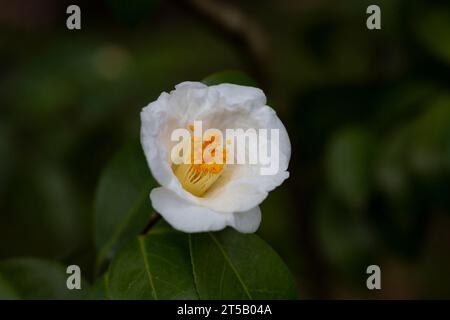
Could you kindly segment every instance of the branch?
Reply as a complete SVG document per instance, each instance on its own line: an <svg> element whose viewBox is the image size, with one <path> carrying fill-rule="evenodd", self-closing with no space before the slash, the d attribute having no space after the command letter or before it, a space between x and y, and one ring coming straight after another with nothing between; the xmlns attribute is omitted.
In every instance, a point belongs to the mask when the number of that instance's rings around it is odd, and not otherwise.
<svg viewBox="0 0 450 320"><path fill-rule="evenodd" d="M231 4L223 1L211 0L185 0L185 3L192 7L196 11L210 21L223 32L234 38L241 43L244 47L246 55L256 77L263 87L267 87L271 78L271 58L270 49L266 34L259 24L246 15L237 7Z"/></svg>
<svg viewBox="0 0 450 320"><path fill-rule="evenodd" d="M161 215L155 212L150 218L149 220L141 232L141 235L143 235L147 234L154 225L161 219Z"/></svg>

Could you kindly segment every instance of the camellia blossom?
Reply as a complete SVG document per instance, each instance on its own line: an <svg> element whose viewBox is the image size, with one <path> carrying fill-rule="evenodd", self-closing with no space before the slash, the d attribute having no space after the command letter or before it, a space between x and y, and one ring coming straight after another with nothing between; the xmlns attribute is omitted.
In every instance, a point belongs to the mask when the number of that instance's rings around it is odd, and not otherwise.
<svg viewBox="0 0 450 320"><path fill-rule="evenodd" d="M197 82L183 82L175 87L170 93L163 92L158 99L144 108L141 113L141 141L148 164L154 177L161 186L152 190L150 196L153 208L174 228L186 232L199 232L220 230L228 226L245 233L255 232L260 225L261 219L260 203L266 198L269 192L281 184L289 175L287 170L291 151L290 141L285 128L273 109L266 105L266 98L263 92L258 88L228 84L210 86ZM225 132L226 129L247 129L251 128L278 129L279 139L276 146L279 150L279 169L274 175L261 175L260 170L261 164L174 164L171 160L171 151L175 143L171 138L172 131L179 128L190 128L195 121L202 121L203 129L212 128Z"/></svg>

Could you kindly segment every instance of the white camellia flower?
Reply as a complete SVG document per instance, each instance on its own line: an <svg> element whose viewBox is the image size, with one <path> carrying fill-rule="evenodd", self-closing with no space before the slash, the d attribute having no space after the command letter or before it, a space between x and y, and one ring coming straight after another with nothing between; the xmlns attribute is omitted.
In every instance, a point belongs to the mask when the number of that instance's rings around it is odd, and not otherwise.
<svg viewBox="0 0 450 320"><path fill-rule="evenodd" d="M154 177L161 186L152 190L150 196L153 208L163 216L167 222L176 229L186 232L197 232L221 230L227 226L231 226L241 232L248 233L256 231L261 221L261 213L259 205L267 196L269 191L280 185L289 175L287 171L291 150L290 142L285 128L273 109L266 105L266 98L261 89L231 84L208 86L198 82L182 82L170 93L163 92L158 99L144 108L141 113L141 141L148 164ZM186 178L185 172L192 167L180 167L171 162L171 150L177 142L171 141L171 133L178 128L188 128L195 121L202 121L203 130L213 128L221 130L241 128L245 130L251 128L278 129L279 135L277 146L279 150L279 170L273 175L260 175L260 164L225 164L213 172L202 171L199 179L192 181ZM208 174L213 180L202 176ZM203 183L198 189L196 183Z"/></svg>

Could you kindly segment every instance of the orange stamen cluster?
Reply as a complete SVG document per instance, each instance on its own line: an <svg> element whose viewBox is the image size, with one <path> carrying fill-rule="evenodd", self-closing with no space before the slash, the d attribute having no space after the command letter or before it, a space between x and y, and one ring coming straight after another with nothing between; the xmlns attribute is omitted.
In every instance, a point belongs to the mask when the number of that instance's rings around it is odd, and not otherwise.
<svg viewBox="0 0 450 320"><path fill-rule="evenodd" d="M205 150L215 141L216 137L212 136L201 144L199 144L201 138L193 136L191 144L191 164L182 164L174 169L175 174L178 178L185 189L193 194L197 196L202 196L214 183L220 176L224 169L227 155L226 154L226 148L220 145L216 145L210 152L211 157L207 157L204 159L206 155ZM216 162L216 153L222 151L222 161ZM187 127L193 132L194 128L192 124ZM201 159L201 163L195 163L195 159Z"/></svg>
<svg viewBox="0 0 450 320"><path fill-rule="evenodd" d="M191 162L194 169L200 172L206 172L219 173L223 170L226 159L226 148L223 148L222 155L222 161L218 163L215 160L217 147L212 150L211 153L211 157L204 157L204 151L209 145L215 141L215 137L213 135L208 141L204 141L201 146L200 150L194 150L194 140L192 143ZM202 163L196 165L194 161L196 154L199 159L202 159ZM217 146L220 148L222 148L221 146Z"/></svg>

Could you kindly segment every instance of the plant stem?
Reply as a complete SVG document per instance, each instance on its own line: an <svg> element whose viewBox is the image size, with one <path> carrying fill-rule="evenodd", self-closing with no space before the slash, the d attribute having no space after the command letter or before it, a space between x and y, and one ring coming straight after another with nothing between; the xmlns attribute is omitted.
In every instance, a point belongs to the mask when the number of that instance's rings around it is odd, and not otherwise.
<svg viewBox="0 0 450 320"><path fill-rule="evenodd" d="M150 218L149 220L141 232L141 235L143 235L147 234L154 225L161 219L161 215L155 212Z"/></svg>

